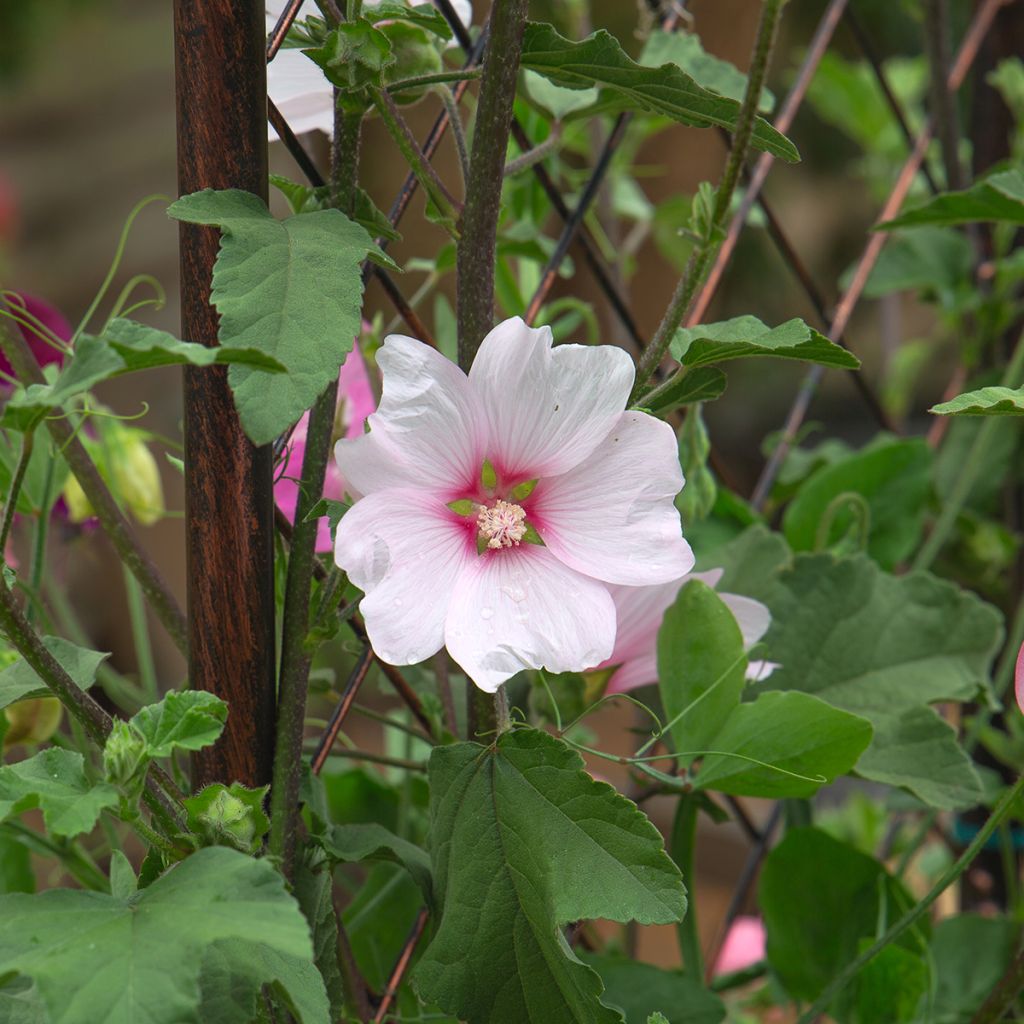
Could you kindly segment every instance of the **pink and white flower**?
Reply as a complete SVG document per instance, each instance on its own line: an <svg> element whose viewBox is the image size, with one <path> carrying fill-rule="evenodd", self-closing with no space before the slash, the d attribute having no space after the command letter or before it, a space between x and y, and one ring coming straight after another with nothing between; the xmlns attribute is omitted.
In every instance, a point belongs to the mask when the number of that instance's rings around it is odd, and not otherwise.
<svg viewBox="0 0 1024 1024"><path fill-rule="evenodd" d="M764 925L760 918L751 916L738 916L730 928L714 966L714 974L724 974L742 970L766 958L766 934Z"/></svg>
<svg viewBox="0 0 1024 1024"><path fill-rule="evenodd" d="M657 681L657 635L666 611L674 602L683 585L694 578L712 587L716 586L723 573L722 568L704 572L690 573L667 583L644 587L614 586L610 588L617 615L617 635L614 650L607 659L595 667L599 669L617 666L607 685L607 693L623 692ZM767 632L771 619L768 607L753 599L730 593L719 593L720 597L733 614L742 633L745 649L750 650ZM747 677L754 680L765 678L778 666L773 662L753 661L748 665Z"/></svg>
<svg viewBox="0 0 1024 1024"><path fill-rule="evenodd" d="M337 414L341 421L339 427L345 437L352 438L362 434L365 421L376 405L365 362L356 343L340 369ZM308 411L296 424L288 443L287 463L274 485L274 496L277 505L290 521L294 519L299 489L299 479L304 459L309 417ZM346 485L336 462L328 462L322 498L341 501L346 491ZM333 549L328 520L325 516L319 520L316 547L318 553L329 552Z"/></svg>
<svg viewBox="0 0 1024 1024"><path fill-rule="evenodd" d="M553 345L550 328L531 329L518 317L499 324L484 340L468 376L434 350L412 338L390 335L376 357L383 374L383 396L366 435L337 443L336 457L350 490L360 497L342 520L336 535L335 561L364 592L361 608L376 654L387 663L412 665L445 647L480 688L491 692L521 669L580 670L609 658L615 642L615 607L608 584L653 585L679 579L694 563L672 500L684 484L672 428L644 413L624 410L634 380L634 364L623 350L609 346Z"/></svg>

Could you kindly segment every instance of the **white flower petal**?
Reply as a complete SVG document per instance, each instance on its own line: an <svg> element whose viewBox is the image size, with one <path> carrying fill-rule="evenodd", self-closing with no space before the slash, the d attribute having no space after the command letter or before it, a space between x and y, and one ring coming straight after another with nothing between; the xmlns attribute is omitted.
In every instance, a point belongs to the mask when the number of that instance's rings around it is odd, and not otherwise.
<svg viewBox="0 0 1024 1024"><path fill-rule="evenodd" d="M482 690L493 693L500 684L522 669L544 667L553 672L582 670L606 659L613 649L615 630L615 607L606 587L567 568L545 548L532 545L486 553L470 561L455 587L445 628L445 642L453 658Z"/></svg>
<svg viewBox="0 0 1024 1024"><path fill-rule="evenodd" d="M781 664L769 661L760 661L756 660L749 663L744 677L749 681L761 681L768 678L776 669L781 667Z"/></svg>
<svg viewBox="0 0 1024 1024"><path fill-rule="evenodd" d="M675 438L669 426L642 412L625 412L597 449L581 464L563 475L541 480L530 499L528 514L550 550L574 569L607 582L634 586L664 583L677 579L692 568L695 558L681 534L680 516L672 501L683 485Z"/></svg>
<svg viewBox="0 0 1024 1024"><path fill-rule="evenodd" d="M487 430L485 418L464 373L434 349L412 338L395 335L389 336L375 358L382 372L383 391L379 409L368 417L371 441L364 437L337 442L336 456L343 475L357 491L364 494L403 481L429 489L433 493L463 492L477 486L485 453Z"/></svg>
<svg viewBox="0 0 1024 1024"><path fill-rule="evenodd" d="M365 594L360 606L375 653L383 661L397 665L418 663L438 651L444 644L444 622L457 579L469 560L477 558L472 537L465 525L437 499L416 491L389 490L375 493L358 501L342 518L336 534L335 561Z"/></svg>
<svg viewBox="0 0 1024 1024"><path fill-rule="evenodd" d="M748 650L762 638L769 628L771 621L770 611L764 604L752 598L729 593L720 593L719 596L731 611L739 627L743 637L744 648Z"/></svg>
<svg viewBox="0 0 1024 1024"><path fill-rule="evenodd" d="M634 380L634 367L628 354L613 346L561 345L553 349L550 327L530 328L517 316L498 325L485 337L468 376L483 405L491 427L491 457L497 467L510 477L536 477L562 473L582 462L611 430L623 410Z"/></svg>

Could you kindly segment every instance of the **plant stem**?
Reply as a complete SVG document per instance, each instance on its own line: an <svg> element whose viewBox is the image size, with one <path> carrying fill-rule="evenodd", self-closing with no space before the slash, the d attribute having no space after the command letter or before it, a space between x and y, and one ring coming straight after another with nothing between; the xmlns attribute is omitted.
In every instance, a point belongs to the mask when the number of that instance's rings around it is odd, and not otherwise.
<svg viewBox="0 0 1024 1024"><path fill-rule="evenodd" d="M696 914L696 888L694 878L694 860L699 804L693 796L683 795L678 800L670 844L670 854L681 872L689 894L687 910L683 920L677 924L677 934L685 972L700 984L703 978L703 961Z"/></svg>
<svg viewBox="0 0 1024 1024"><path fill-rule="evenodd" d="M457 101L451 89L446 86L440 86L437 90L448 114L448 119L457 152L463 183L463 192L469 177L470 159L465 134ZM415 309L416 296L409 303Z"/></svg>
<svg viewBox="0 0 1024 1024"><path fill-rule="evenodd" d="M387 86L387 93L393 93L447 83L479 79L481 73L479 68L469 68L467 69L457 69L407 78L392 83Z"/></svg>
<svg viewBox="0 0 1024 1024"><path fill-rule="evenodd" d="M989 416L984 421L975 438L937 521L915 558L912 567L914 571L927 570L933 563L955 526L956 520L974 485L981 462L981 458L999 426L999 419ZM1024 333L1018 341L1000 382L1002 386L1015 387L1024 372Z"/></svg>
<svg viewBox="0 0 1024 1024"><path fill-rule="evenodd" d="M506 164L503 173L505 177L513 177L531 168L543 160L561 144L562 130L561 122L554 122L547 138L532 148Z"/></svg>
<svg viewBox="0 0 1024 1024"><path fill-rule="evenodd" d="M971 1020L971 1024L997 1024L1005 1019L1006 1012L1010 1009L1019 993L1024 989L1024 951L1020 951L1014 958L996 987Z"/></svg>
<svg viewBox="0 0 1024 1024"><path fill-rule="evenodd" d="M185 617L159 571L136 539L127 520L100 475L98 469L77 437L73 425L63 416L51 416L45 421L58 450L62 453L124 565L132 572L161 622L180 651L187 656L187 626ZM20 333L0 330L0 345L23 385L45 382L45 378L34 355Z"/></svg>
<svg viewBox="0 0 1024 1024"><path fill-rule="evenodd" d="M493 326L495 250L503 175L527 9L527 0L506 0L493 6L490 23L490 32L482 63L483 71L471 151L470 170L456 258L459 366L467 372L483 339Z"/></svg>
<svg viewBox="0 0 1024 1024"><path fill-rule="evenodd" d="M898 938L918 921L945 890L959 878L982 849L998 826L1009 816L1017 800L1024 792L1024 774L1003 794L992 813L971 843L957 860L941 877L924 898L894 924L873 944L849 964L836 976L808 1009L801 1015L796 1024L813 1024L821 1014L825 1013L833 1000L859 972L870 961L884 948Z"/></svg>
<svg viewBox="0 0 1024 1024"><path fill-rule="evenodd" d="M145 702L154 703L159 700L159 692L157 675L142 591L138 581L123 567L124 582L131 629L138 667L139 679Z"/></svg>
<svg viewBox="0 0 1024 1024"><path fill-rule="evenodd" d="M682 322L698 289L707 273L720 244L720 230L730 209L732 197L744 166L760 97L770 61L785 0L764 0L743 101L737 119L733 142L722 178L717 190L711 228L706 239L691 256L666 312L652 340L645 350L639 364L630 404L636 401L664 358L674 333Z"/></svg>
<svg viewBox="0 0 1024 1024"><path fill-rule="evenodd" d="M278 712L270 806L271 827L268 842L269 854L279 859L286 877L291 877L297 837L298 799L302 757L302 746L311 655L306 644L310 625L310 603L318 522L306 518L322 494L334 426L337 392L336 379L315 402L309 415L306 445L291 536L282 620L282 648L278 692ZM332 197L335 207L351 215L355 199L362 114L337 110L332 165Z"/></svg>
<svg viewBox="0 0 1024 1024"><path fill-rule="evenodd" d="M0 526L0 558L5 558L6 547L17 506L17 501L33 450L34 427L23 434L21 451L16 469L12 479L6 504L3 513L3 520Z"/></svg>
<svg viewBox="0 0 1024 1024"><path fill-rule="evenodd" d="M96 891L109 892L109 881L90 856L73 840L61 840L35 831L17 820L11 820L4 823L0 832L6 830L21 836L24 844L37 853L53 856L59 860L73 877L85 887Z"/></svg>
<svg viewBox="0 0 1024 1024"><path fill-rule="evenodd" d="M432 165L426 158L392 98L386 90L371 88L370 93L381 119L416 177L444 218L454 222L456 218L456 210L460 205L443 184ZM458 238L454 229L448 229L453 238Z"/></svg>

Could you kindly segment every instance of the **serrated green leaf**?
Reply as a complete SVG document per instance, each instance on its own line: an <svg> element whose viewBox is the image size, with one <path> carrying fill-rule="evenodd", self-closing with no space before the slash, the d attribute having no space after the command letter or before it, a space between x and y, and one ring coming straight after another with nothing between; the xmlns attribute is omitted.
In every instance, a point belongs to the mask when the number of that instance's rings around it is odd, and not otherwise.
<svg viewBox="0 0 1024 1024"><path fill-rule="evenodd" d="M327 999L312 960L313 953L307 923L272 865L221 847L198 851L127 901L101 893L55 889L33 896L0 896L0 975L11 972L33 979L51 1019L67 1024L139 1024L199 1024L203 1021L232 1019L207 1014L201 1006L200 976L211 969L230 974L235 984L251 993L253 1005L261 983L279 981L290 996L301 1024L328 1024Z"/></svg>
<svg viewBox="0 0 1024 1024"><path fill-rule="evenodd" d="M0 767L0 821L29 809L40 808L47 830L53 834L70 838L92 830L104 809L117 807L119 794L115 788L105 783L92 784L85 774L83 758L79 753L54 747L42 751L28 759Z"/></svg>
<svg viewBox="0 0 1024 1024"><path fill-rule="evenodd" d="M1024 224L1024 172L1017 168L994 174L962 191L940 193L918 207L905 211L894 219L877 225L878 231L925 225L953 225L977 222L1001 222L1013 224Z"/></svg>
<svg viewBox="0 0 1024 1024"><path fill-rule="evenodd" d="M820 786L851 770L872 739L872 726L866 719L838 709L810 695L794 692L764 692L755 701L737 706L711 741L715 749L724 753L706 756L697 776L694 786L735 795L778 798L812 796ZM735 757L722 756L729 753L738 754L772 765L775 771ZM777 769L818 780L808 781L785 774Z"/></svg>
<svg viewBox="0 0 1024 1024"><path fill-rule="evenodd" d="M223 347L257 348L286 366L289 373L268 377L261 371L238 365L229 368L229 380L245 431L256 444L268 443L294 423L336 376L361 327L362 261L368 257L385 258L365 230L334 209L298 215L278 223L258 198L240 190L204 191L180 199L169 207L168 215L186 222L220 226L223 238L213 273L212 300L220 314L219 338Z"/></svg>
<svg viewBox="0 0 1024 1024"><path fill-rule="evenodd" d="M638 406L648 410L652 414L659 417L685 405L715 400L724 392L727 382L726 375L716 367L702 366L687 371L667 388L654 396L645 397L640 399Z"/></svg>
<svg viewBox="0 0 1024 1024"><path fill-rule="evenodd" d="M671 354L686 366L696 367L720 363L733 359L761 356L779 357L811 362L831 368L858 369L861 363L854 355L811 328L796 317L774 328L769 328L754 316L742 316L728 321L677 330L671 342Z"/></svg>
<svg viewBox="0 0 1024 1024"><path fill-rule="evenodd" d="M702 87L676 65L666 64L658 68L646 68L629 58L617 40L603 29L578 42L564 38L550 24L528 23L524 32L521 67L541 74L562 87L581 89L597 86L611 93L613 100L629 109L637 109L665 116L686 125L701 127L717 126L733 130L740 108L739 103ZM752 145L790 162L798 161L799 155L792 142L759 117L753 127Z"/></svg>
<svg viewBox="0 0 1024 1024"><path fill-rule="evenodd" d="M713 739L738 705L745 683L746 659L741 631L732 613L713 589L700 580L691 580L682 587L674 603L666 612L658 633L657 658L660 693L667 720L672 723L671 734L675 750L680 753L695 752L676 761L684 767L712 745Z"/></svg>
<svg viewBox="0 0 1024 1024"><path fill-rule="evenodd" d="M45 636L42 644L60 664L75 683L83 690L87 690L95 683L96 673L101 663L109 657L109 653L92 651L78 646L60 637ZM20 658L0 671L0 710L14 702L26 698L52 695L50 691L27 662Z"/></svg>
<svg viewBox="0 0 1024 1024"><path fill-rule="evenodd" d="M286 197L293 215L332 207L331 189L329 185L315 187L297 183L279 174L270 174L269 181ZM399 241L402 237L385 214L379 209L365 190L357 187L355 191L355 199L352 219L367 230L371 237L385 239L389 241Z"/></svg>
<svg viewBox="0 0 1024 1024"><path fill-rule="evenodd" d="M148 747L147 755L152 758L167 758L177 749L198 750L215 742L223 730L228 710L227 705L213 694L205 691L168 692L159 703L142 708L130 721L146 741Z"/></svg>
<svg viewBox="0 0 1024 1024"><path fill-rule="evenodd" d="M361 17L351 21L343 22L333 27L320 46L304 49L304 53L322 69L329 82L342 91L382 85L384 69L395 61L389 39L367 19Z"/></svg>
<svg viewBox="0 0 1024 1024"><path fill-rule="evenodd" d="M679 920L686 909L684 891L678 871L665 854L659 834L633 804L584 772L581 758L562 742L536 729L503 733L492 747L463 743L433 748L430 765L432 861L439 915L435 933L412 977L423 998L471 1024L616 1024L621 1015L599 1004L600 978L574 956L557 929L570 921L599 917L617 921L667 922Z"/></svg>
<svg viewBox="0 0 1024 1024"><path fill-rule="evenodd" d="M904 787L936 807L957 807L981 798L980 783L967 755L948 740L949 730L926 706L940 700L970 701L986 688L991 661L1003 638L1000 612L953 584L922 572L896 578L885 573L865 556L837 560L827 555L798 555L791 568L780 573L768 601L774 620L765 641L781 668L754 689L802 690L871 721L876 735L855 769L864 777Z"/></svg>
<svg viewBox="0 0 1024 1024"><path fill-rule="evenodd" d="M415 24L446 41L450 40L453 34L451 28L439 10L430 3L406 3L401 0L382 0L371 7L367 6L364 11L366 17L376 23L384 20L397 19Z"/></svg>
<svg viewBox="0 0 1024 1024"><path fill-rule="evenodd" d="M332 860L342 862L354 862L368 860L389 860L403 865L420 888L428 905L432 903L433 884L430 858L426 851L375 823L335 826L321 840L321 846Z"/></svg>
<svg viewBox="0 0 1024 1024"><path fill-rule="evenodd" d="M1024 416L1024 388L1015 389L998 386L990 386L961 394L950 400L933 406L929 411L938 415L963 416Z"/></svg>

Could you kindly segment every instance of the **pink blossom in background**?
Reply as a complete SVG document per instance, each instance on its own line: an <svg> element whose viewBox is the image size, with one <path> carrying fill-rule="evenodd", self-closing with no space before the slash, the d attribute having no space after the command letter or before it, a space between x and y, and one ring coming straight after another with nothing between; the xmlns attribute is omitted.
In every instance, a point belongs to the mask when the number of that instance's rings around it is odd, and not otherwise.
<svg viewBox="0 0 1024 1024"><path fill-rule="evenodd" d="M650 587L614 586L610 588L616 609L618 628L615 646L610 656L595 668L619 667L610 678L607 688L608 693L624 692L657 681L657 635L666 611L674 602L683 585L691 579L697 579L714 588L724 571L715 569L706 572L690 573L669 582ZM733 614L743 636L744 646L748 650L761 639L770 624L770 612L761 602L740 595L721 593L720 597ZM775 663L755 661L748 665L747 676L751 679L763 679L776 667Z"/></svg>
<svg viewBox="0 0 1024 1024"><path fill-rule="evenodd" d="M72 327L64 315L54 307L42 299L24 292L19 292L20 305L30 316L34 317L62 341L70 342L72 335ZM19 323L18 328L30 347L41 366L63 361L63 354L53 345L44 340L32 329ZM0 352L0 370L14 377L13 370L5 356ZM18 299L12 299L9 304L10 311L17 315L19 311Z"/></svg>
<svg viewBox="0 0 1024 1024"><path fill-rule="evenodd" d="M1019 651L1015 668L1015 695L1019 707L1024 713L1024 645L1022 645Z"/></svg>
<svg viewBox="0 0 1024 1024"><path fill-rule="evenodd" d="M736 918L728 932L714 967L714 974L726 974L743 969L765 959L765 928L760 918L749 916L741 916Z"/></svg>
<svg viewBox="0 0 1024 1024"><path fill-rule="evenodd" d="M366 365L357 343L345 359L339 374L338 405L345 437L352 438L362 434L365 421L376 405ZM276 504L290 520L294 517L298 494L298 484L304 458L309 416L307 412L296 424L288 444L287 464L274 485L274 493ZM322 498L341 501L345 496L346 484L335 460L328 461ZM318 525L316 551L320 553L331 552L332 544L328 519L320 518Z"/></svg>
<svg viewBox="0 0 1024 1024"><path fill-rule="evenodd" d="M366 435L337 443L336 456L350 490L362 496L343 518L337 532L335 561L365 593L360 605L375 652L387 663L412 665L445 647L480 688L491 692L521 669L581 670L609 657L615 640L615 607L607 584L661 584L677 579L694 564L672 500L684 484L672 428L644 413L624 410L635 377L632 361L623 350L610 346L553 345L550 328L531 329L518 317L499 324L485 337L468 376L434 350L411 338L390 335L376 357L383 373L383 398Z"/></svg>

